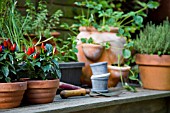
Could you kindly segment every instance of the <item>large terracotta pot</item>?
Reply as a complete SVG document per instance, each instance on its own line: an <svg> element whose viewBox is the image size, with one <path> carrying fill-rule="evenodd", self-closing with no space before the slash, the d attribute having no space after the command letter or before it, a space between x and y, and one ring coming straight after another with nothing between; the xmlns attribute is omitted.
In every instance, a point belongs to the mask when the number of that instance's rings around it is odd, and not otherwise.
<svg viewBox="0 0 170 113"><path fill-rule="evenodd" d="M142 81L143 85L143 88L151 89L162 90L170 90L170 55L164 55L160 56L156 55L138 54L136 56L136 62L139 66L140 77Z"/></svg>
<svg viewBox="0 0 170 113"><path fill-rule="evenodd" d="M12 108L17 107L19 106L23 97L23 95L25 91L27 88L27 82L16 82L14 83L0 83L0 109Z"/></svg>
<svg viewBox="0 0 170 113"><path fill-rule="evenodd" d="M28 83L28 88L26 92L25 97L27 101L28 102L32 104L40 104L49 103L53 102L53 100L56 94L56 92L59 86L59 79L54 79L56 80L29 80Z"/></svg>
<svg viewBox="0 0 170 113"><path fill-rule="evenodd" d="M122 52L123 46L126 42L125 38L121 37L118 37L116 34L118 30L118 28L112 28L111 27L110 32L99 32L93 27L81 27L79 28L80 32L77 37L78 42L77 43L77 47L78 51L77 56L79 62L85 62L85 66L82 71L83 73L81 77L81 80L82 84L87 84L85 85L91 86L91 81L90 77L92 76L92 72L90 66L90 64L100 62L108 62L108 64L112 64L117 62L118 58L118 55L122 56ZM102 44L100 43L110 42L111 46L110 49L105 49L101 52L88 51L86 54L83 49L84 47L81 41L81 38L85 38L89 39L91 37L95 43L97 43ZM96 59L91 59L88 57L86 56L88 55L94 57L92 56L97 56L96 53L100 53L99 57L95 58ZM86 43L86 49L88 45ZM91 46L90 44L89 46Z"/></svg>

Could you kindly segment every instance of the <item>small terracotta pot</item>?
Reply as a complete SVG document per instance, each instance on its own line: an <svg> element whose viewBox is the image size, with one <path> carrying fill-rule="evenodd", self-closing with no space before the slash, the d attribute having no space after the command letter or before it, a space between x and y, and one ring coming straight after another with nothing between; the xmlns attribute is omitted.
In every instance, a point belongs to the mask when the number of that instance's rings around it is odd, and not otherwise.
<svg viewBox="0 0 170 113"><path fill-rule="evenodd" d="M20 104L23 97L23 95L24 93L27 88L27 82L16 82L14 83L0 83L0 109L4 109L18 107Z"/></svg>
<svg viewBox="0 0 170 113"><path fill-rule="evenodd" d="M128 66L121 67L108 65L108 69L111 74L109 78L108 85L108 87L115 87L118 83L120 79L121 73L123 78L124 78L128 76L130 68L132 67Z"/></svg>
<svg viewBox="0 0 170 113"><path fill-rule="evenodd" d="M170 55L164 55L160 56L156 55L138 54L136 56L136 62L139 66L140 77L142 81L143 85L143 88L151 89L162 90L170 90Z"/></svg>
<svg viewBox="0 0 170 113"><path fill-rule="evenodd" d="M49 103L53 102L53 100L56 94L56 92L59 86L59 79L54 79L56 80L32 80L28 81L28 88L25 95L27 97L25 97L27 101L28 102L32 104L40 104Z"/></svg>
<svg viewBox="0 0 170 113"><path fill-rule="evenodd" d="M89 60L96 61L100 58L103 52L104 48L102 45L92 44L82 44L82 48L85 55Z"/></svg>

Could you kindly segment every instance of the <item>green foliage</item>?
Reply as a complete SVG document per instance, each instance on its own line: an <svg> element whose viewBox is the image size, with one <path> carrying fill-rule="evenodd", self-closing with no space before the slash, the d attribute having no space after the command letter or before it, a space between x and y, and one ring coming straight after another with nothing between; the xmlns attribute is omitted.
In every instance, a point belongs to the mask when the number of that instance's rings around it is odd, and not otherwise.
<svg viewBox="0 0 170 113"><path fill-rule="evenodd" d="M60 40L62 46L56 46L57 48L57 52L58 50L57 55L58 59L61 63L62 62L77 61L77 57L76 53L78 53L78 49L76 47L77 43L75 39L77 37L73 36L70 35L67 39L68 40Z"/></svg>
<svg viewBox="0 0 170 113"><path fill-rule="evenodd" d="M135 5L140 7L141 8L136 8L137 10L125 12L121 10L121 3L117 4L115 4L116 0L115 1L107 0L85 0L87 1L79 2L75 2L75 4L82 7L82 15L75 17L75 19L78 19L80 23L76 25L79 26L93 26L99 30L97 31L110 31L109 27L118 27L119 29L118 34L116 35L120 36L131 37L131 34L129 33L134 33L135 31L141 29L139 28L143 27L143 18L147 16L144 11L149 8L150 9L158 8L159 4L158 2L150 1L148 3L140 2L139 0L133 1L137 4ZM84 7L88 8L87 15L83 12L85 12L83 9ZM121 2L123 2L122 0Z"/></svg>
<svg viewBox="0 0 170 113"><path fill-rule="evenodd" d="M46 44L45 47L43 43L41 46L41 50L39 51L31 51L31 53L29 53L29 48L27 51L27 55L25 61L25 62L21 67L21 69L27 72L30 79L35 79L33 80L37 79L39 80L54 79L59 78L61 77L61 73L59 69L58 61L58 57L56 57L56 48L53 48L51 44ZM32 48L31 46L30 48Z"/></svg>
<svg viewBox="0 0 170 113"><path fill-rule="evenodd" d="M159 55L170 54L170 24L168 20L165 20L162 24L158 25L152 24L153 23L148 23L143 31L142 30L136 40L134 40L134 48L138 53L145 54L157 54Z"/></svg>
<svg viewBox="0 0 170 113"><path fill-rule="evenodd" d="M4 24L3 24L6 17L7 10L10 3L10 0L0 0L0 27L2 28Z"/></svg>
<svg viewBox="0 0 170 113"><path fill-rule="evenodd" d="M9 5L6 9L6 17L2 17L4 18L3 21L1 19L0 22L3 27L0 27L0 36L5 39L10 38L12 43L16 43L17 46L19 51L22 51L22 47L23 45L27 46L28 42L24 37L23 34L23 30L25 26L27 19L26 17L23 21L22 23L21 21L21 17L17 11L16 9L17 1L13 0L10 0L10 3L7 5Z"/></svg>
<svg viewBox="0 0 170 113"><path fill-rule="evenodd" d="M37 10L34 4L29 0L26 0L26 4L27 10L26 8L27 16L22 18L27 18L27 21L25 26L23 30L24 32L24 34L34 34L41 40L42 35L46 37L47 38L48 38L52 37L50 33L50 32L54 30L59 23L60 19L59 18L64 15L63 14L61 10L58 10L51 15L50 17L49 12L47 9L47 5L45 1L41 0L38 3L38 5Z"/></svg>

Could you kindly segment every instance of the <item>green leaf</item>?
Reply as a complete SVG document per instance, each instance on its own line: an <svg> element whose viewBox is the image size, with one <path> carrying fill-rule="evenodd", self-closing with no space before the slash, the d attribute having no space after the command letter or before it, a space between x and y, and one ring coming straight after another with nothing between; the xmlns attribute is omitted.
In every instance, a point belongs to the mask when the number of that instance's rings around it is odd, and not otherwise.
<svg viewBox="0 0 170 113"><path fill-rule="evenodd" d="M50 70L52 66L49 64L50 65L42 66L40 67L42 68L44 72L49 72L49 70Z"/></svg>
<svg viewBox="0 0 170 113"><path fill-rule="evenodd" d="M2 66L1 68L2 72L6 78L9 74L9 70L7 66Z"/></svg>
<svg viewBox="0 0 170 113"><path fill-rule="evenodd" d="M25 53L19 53L17 52L15 53L16 57L15 58L19 60L22 60L25 55Z"/></svg>
<svg viewBox="0 0 170 113"><path fill-rule="evenodd" d="M137 76L129 76L129 79L132 80L139 80L135 77Z"/></svg>
<svg viewBox="0 0 170 113"><path fill-rule="evenodd" d="M120 32L118 33L122 35L124 33L124 29L120 28L119 28L118 32Z"/></svg>
<svg viewBox="0 0 170 113"><path fill-rule="evenodd" d="M46 45L47 55L48 56L52 53L53 49L53 46L50 44L46 44L45 47Z"/></svg>
<svg viewBox="0 0 170 113"><path fill-rule="evenodd" d="M78 49L76 48L74 48L73 51L74 53L78 53Z"/></svg>
<svg viewBox="0 0 170 113"><path fill-rule="evenodd" d="M41 63L40 62L36 62L35 65L38 65L36 66L41 67Z"/></svg>
<svg viewBox="0 0 170 113"><path fill-rule="evenodd" d="M90 37L87 41L87 43L93 43L93 39Z"/></svg>
<svg viewBox="0 0 170 113"><path fill-rule="evenodd" d="M82 43L86 43L87 38L86 40L86 38L81 38L81 41Z"/></svg>
<svg viewBox="0 0 170 113"><path fill-rule="evenodd" d="M160 4L157 2L153 1L149 1L147 4L148 8L152 9L156 9Z"/></svg>
<svg viewBox="0 0 170 113"><path fill-rule="evenodd" d="M123 49L123 56L125 59L130 58L131 54L131 51L128 49Z"/></svg>
<svg viewBox="0 0 170 113"><path fill-rule="evenodd" d="M135 22L137 25L141 25L143 22L143 18L140 16L135 16L134 18Z"/></svg>
<svg viewBox="0 0 170 113"><path fill-rule="evenodd" d="M6 76L5 80L7 83L11 82L11 78L7 77Z"/></svg>

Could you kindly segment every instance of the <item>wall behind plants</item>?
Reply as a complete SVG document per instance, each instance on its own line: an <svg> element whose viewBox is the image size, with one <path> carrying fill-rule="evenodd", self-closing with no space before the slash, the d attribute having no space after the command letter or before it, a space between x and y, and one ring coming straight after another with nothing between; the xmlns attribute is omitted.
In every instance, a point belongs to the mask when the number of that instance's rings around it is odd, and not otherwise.
<svg viewBox="0 0 170 113"><path fill-rule="evenodd" d="M70 26L74 21L75 23L74 16L75 16L79 14L81 14L81 9L80 7L76 7L74 4L75 1L78 1L76 0L46 0L49 11L49 14L51 14L55 12L56 10L61 9L63 11L64 15L61 19L61 23L65 22L69 24ZM23 13L21 14L25 14L25 8L24 3L25 5L25 0L18 0L18 6L17 8ZM61 28L57 28L57 32L58 30L61 34L61 36L65 37L68 33L69 32ZM37 4L37 2L40 0L31 0L35 3L35 7ZM77 0L79 1L83 1L84 0Z"/></svg>

